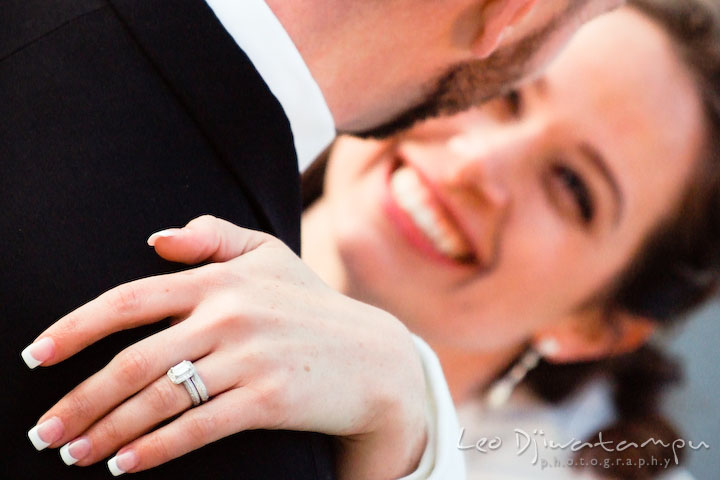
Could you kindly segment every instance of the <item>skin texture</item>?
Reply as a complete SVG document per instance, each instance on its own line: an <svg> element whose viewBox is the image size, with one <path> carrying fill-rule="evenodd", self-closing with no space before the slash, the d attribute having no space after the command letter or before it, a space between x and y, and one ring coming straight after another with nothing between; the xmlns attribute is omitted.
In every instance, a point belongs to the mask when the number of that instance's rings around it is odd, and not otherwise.
<svg viewBox="0 0 720 480"><path fill-rule="evenodd" d="M200 217L183 229L175 229L151 240L160 255L175 262L197 263L206 259L215 263L182 273L148 278L117 287L63 318L40 336L52 340L52 348L44 348L44 367L60 362L94 341L119 330L173 317L173 326L120 352L105 368L75 388L40 419L40 438L54 448L82 440L85 447L76 465L88 465L114 455L125 472L145 470L238 431L264 428L320 431L341 437L337 469L341 478L398 478L411 472L425 448L424 374L407 327L389 314L342 295L326 285L283 244L271 236L238 227L212 217ZM191 358L212 399L207 403L192 409L189 394L165 375L167 368ZM150 433L142 435L163 420L184 412L178 419Z"/></svg>
<svg viewBox="0 0 720 480"><path fill-rule="evenodd" d="M593 0L582 2L582 8L571 8L576 0L402 0L359 2L348 0L303 0L291 2L272 0L267 2L288 31L322 90L339 130L345 131L386 134L409 123L417 116L424 117L451 109L456 110L496 94L511 83L545 65L584 21L621 4L623 0ZM553 33L544 33L530 48L517 48L525 38L531 37L552 21ZM497 60L512 57L512 62Z"/></svg>
<svg viewBox="0 0 720 480"><path fill-rule="evenodd" d="M602 292L636 254L646 236L673 211L694 166L703 137L702 116L694 85L658 27L629 9L596 20L582 30L567 50L541 79L519 89L520 103L514 95L452 118L429 121L390 141L368 142L347 138L338 143L329 166L325 196L306 219L303 256L329 283L362 300L392 312L435 347L450 378L457 372L456 398L463 398L483 377L490 378L528 343L550 337L562 343L557 362L608 355L620 342L589 301ZM421 174L483 260L480 264L469 265L445 261L420 248L387 209L389 194L388 174L398 160ZM570 170L586 185L595 206L595 219L585 225L571 187L554 169L559 164ZM616 204L614 189L578 146L586 144L598 151L623 200ZM638 319L623 332L638 339L622 346L626 349L644 339L650 329Z"/></svg>

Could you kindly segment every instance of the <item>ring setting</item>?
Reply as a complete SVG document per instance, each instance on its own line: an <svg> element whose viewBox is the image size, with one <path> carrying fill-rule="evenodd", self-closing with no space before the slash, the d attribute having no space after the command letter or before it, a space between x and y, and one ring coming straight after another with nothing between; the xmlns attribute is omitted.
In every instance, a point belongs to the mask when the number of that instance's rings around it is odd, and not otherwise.
<svg viewBox="0 0 720 480"><path fill-rule="evenodd" d="M167 375L174 384L180 384L182 383L192 400L193 406L197 406L209 399L208 391L204 383L200 378L196 371L192 362L184 360L168 370Z"/></svg>

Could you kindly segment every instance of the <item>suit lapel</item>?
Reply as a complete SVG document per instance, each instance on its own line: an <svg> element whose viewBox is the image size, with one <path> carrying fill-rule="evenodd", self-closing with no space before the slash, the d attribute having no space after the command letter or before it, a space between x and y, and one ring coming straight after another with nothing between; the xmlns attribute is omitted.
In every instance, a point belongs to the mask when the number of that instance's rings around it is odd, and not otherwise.
<svg viewBox="0 0 720 480"><path fill-rule="evenodd" d="M299 233L300 201L298 167L289 123L281 107L247 57L224 29L204 0L109 0L141 48L178 99L182 103L222 160L233 173L246 192L261 223L295 250L299 252Z"/></svg>

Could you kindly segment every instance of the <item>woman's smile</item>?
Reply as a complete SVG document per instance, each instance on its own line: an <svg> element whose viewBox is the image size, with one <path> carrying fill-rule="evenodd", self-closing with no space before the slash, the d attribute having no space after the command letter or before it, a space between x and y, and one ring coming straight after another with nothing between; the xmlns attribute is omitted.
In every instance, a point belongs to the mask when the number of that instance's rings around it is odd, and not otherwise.
<svg viewBox="0 0 720 480"><path fill-rule="evenodd" d="M335 144L328 169L326 193L316 215L327 215L329 244L321 253L325 258L333 248L339 265L333 276L358 298L380 306L407 320L416 332L461 349L488 351L515 346L532 338L536 331L571 315L612 284L661 222L672 215L693 170L702 139L702 114L695 86L678 58L667 47L667 36L652 23L630 10L598 20L581 31L560 58L541 77L484 106L452 117L426 121L390 140L367 142L345 138ZM493 330L493 337L476 333ZM652 81L659 77L671 79L665 82Z"/></svg>
<svg viewBox="0 0 720 480"><path fill-rule="evenodd" d="M446 264L468 266L478 264L478 259L467 236L463 231L433 187L418 170L404 162L401 161L394 165L388 176L388 193L385 204L385 210L390 222L410 244L424 253L430 258Z"/></svg>

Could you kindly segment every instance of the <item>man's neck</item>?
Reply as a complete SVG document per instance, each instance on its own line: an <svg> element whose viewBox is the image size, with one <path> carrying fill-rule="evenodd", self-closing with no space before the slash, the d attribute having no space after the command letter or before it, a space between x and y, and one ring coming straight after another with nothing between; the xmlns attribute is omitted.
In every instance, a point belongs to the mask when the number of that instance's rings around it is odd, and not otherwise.
<svg viewBox="0 0 720 480"><path fill-rule="evenodd" d="M374 38L366 24L374 22L374 15L382 15L382 8L372 8L366 4L378 7L372 2L355 2L344 0L265 0L293 42L323 94L339 131L363 130L360 126L375 118L376 112L369 110L369 105L375 105L375 88L367 88L372 85L368 79L369 59L380 55L375 46L368 44Z"/></svg>
<svg viewBox="0 0 720 480"><path fill-rule="evenodd" d="M333 43L326 40L334 37L336 31L332 23L316 13L324 10L326 0L319 0L310 4L303 0L288 1L284 0L264 0L283 26L297 48L310 71L326 97L330 96L331 89L327 81L330 76L323 65L328 62L323 59L333 55Z"/></svg>

